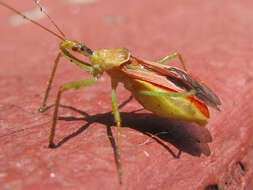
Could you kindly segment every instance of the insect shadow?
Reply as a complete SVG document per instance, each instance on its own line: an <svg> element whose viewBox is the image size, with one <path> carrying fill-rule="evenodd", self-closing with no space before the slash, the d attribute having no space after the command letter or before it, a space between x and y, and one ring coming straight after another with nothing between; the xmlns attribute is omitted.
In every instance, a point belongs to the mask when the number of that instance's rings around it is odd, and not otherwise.
<svg viewBox="0 0 253 190"><path fill-rule="evenodd" d="M202 152L206 156L210 155L210 151L209 147L207 143L213 141L210 132L205 128L191 123L174 120L171 120L166 118L162 118L151 113L137 113L140 111L138 110L131 112L121 112L122 126L126 126L136 130L148 136L148 140L151 138L162 146L175 158L179 158L182 151L190 154L194 156L200 156ZM78 135L87 129L94 122L103 124L103 125L107 126L107 134L113 148L115 159L116 157L116 143L114 139L112 134L111 127L115 125L112 112L110 112L99 114L91 115L81 110L75 108L71 106L61 105L61 107L65 108L70 109L84 116L82 117L58 117L59 120L69 121L82 120L88 122L73 133L65 137L60 141L56 144L55 148L59 147L66 142L72 138ZM176 154L170 149L166 143L169 143L175 146L180 151ZM130 98L120 105L119 108L121 108L127 104L132 98L131 96Z"/></svg>

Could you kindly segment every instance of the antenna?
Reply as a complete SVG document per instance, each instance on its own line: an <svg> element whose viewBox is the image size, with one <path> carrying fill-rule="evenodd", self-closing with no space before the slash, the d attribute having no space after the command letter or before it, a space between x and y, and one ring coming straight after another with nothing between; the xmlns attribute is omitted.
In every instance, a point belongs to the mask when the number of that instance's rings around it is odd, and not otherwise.
<svg viewBox="0 0 253 190"><path fill-rule="evenodd" d="M60 32L62 36L61 36L55 32L42 25L34 20L26 16L19 11L5 3L1 1L0 0L0 5L1 5L12 11L21 16L25 19L29 21L43 29L57 37L62 40L65 40L65 35L61 32ZM52 23L54 23L55 26L56 24L51 20L53 19L50 19ZM46 13L43 10L41 11L44 13ZM59 27L55 27L59 30L57 31L61 31L57 28ZM47 14L46 15L50 18Z"/></svg>
<svg viewBox="0 0 253 190"><path fill-rule="evenodd" d="M62 31L53 20L47 13L44 8L42 8L41 4L38 2L41 0L34 0L34 1L40 9L40 11L46 15L50 21L55 27L62 36L65 37L65 35Z"/></svg>

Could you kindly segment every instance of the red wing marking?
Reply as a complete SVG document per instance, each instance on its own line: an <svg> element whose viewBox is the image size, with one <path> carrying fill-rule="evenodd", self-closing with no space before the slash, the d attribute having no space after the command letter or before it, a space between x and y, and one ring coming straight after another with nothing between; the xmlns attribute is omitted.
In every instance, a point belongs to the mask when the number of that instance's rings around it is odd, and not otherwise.
<svg viewBox="0 0 253 190"><path fill-rule="evenodd" d="M189 92L190 90L194 90L195 92L195 96L206 103L208 105L218 110L219 110L219 105L221 105L221 102L217 95L208 87L202 82L194 78L189 74L182 70L175 67L171 67L166 65L153 62L144 60L140 58L135 57L131 57L130 61L133 61L138 63L139 64L144 66L155 73L158 73L155 75L160 75L166 78L167 80L173 88L172 89L176 86L182 90L185 91ZM158 83L160 82L159 80L156 84L156 81L155 84L167 87L167 86L163 84L167 82L160 83L162 84ZM154 81L152 77L149 80ZM175 85L171 85L172 82Z"/></svg>

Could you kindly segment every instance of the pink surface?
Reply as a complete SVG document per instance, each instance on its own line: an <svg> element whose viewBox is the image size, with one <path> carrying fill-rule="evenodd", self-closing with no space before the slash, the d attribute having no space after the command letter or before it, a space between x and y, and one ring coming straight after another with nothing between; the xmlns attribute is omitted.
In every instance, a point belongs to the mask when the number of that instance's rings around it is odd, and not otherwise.
<svg viewBox="0 0 253 190"><path fill-rule="evenodd" d="M56 140L60 146L55 149L48 149L47 146L53 108L41 114L37 111L40 105L52 64L58 52L59 40L30 23L22 24L14 27L9 25L9 17L15 14L0 6L0 54L1 58L0 81L0 184L2 189L97 189L102 187L106 189L201 189L253 189L253 163L252 159L253 111L253 63L252 59L253 29L252 21L253 15L253 4L251 0L227 2L215 0L211 1L191 0L169 1L165 0L155 1L150 0L134 1L100 0L85 4L65 3L68 1L53 1L45 0L41 2L46 6L49 13L67 35L72 39L84 41L91 49L117 47L127 47L134 55L154 61L176 51L180 52L184 58L189 71L203 80L219 95L222 101L221 112L211 111L211 119L205 129L185 123L160 118L146 111L132 112L142 107L135 100L131 100L121 109L123 122L122 141L123 185L119 185L114 156L114 141L109 137L116 132L111 114L110 89L110 80L106 74L95 85L67 92L63 96L61 103L60 116L56 133ZM88 78L89 75L65 60L61 61L49 100L49 106L54 103L56 92L59 85L71 81ZM35 5L29 1L23 2L12 0L9 3L21 11L33 9ZM117 91L119 103L123 103L131 95L121 85ZM155 134L164 130L168 132L150 139L147 133ZM47 19L40 19L40 23L50 25ZM212 143L206 143L212 135ZM177 159L178 150L182 151ZM202 143L197 143L199 139Z"/></svg>

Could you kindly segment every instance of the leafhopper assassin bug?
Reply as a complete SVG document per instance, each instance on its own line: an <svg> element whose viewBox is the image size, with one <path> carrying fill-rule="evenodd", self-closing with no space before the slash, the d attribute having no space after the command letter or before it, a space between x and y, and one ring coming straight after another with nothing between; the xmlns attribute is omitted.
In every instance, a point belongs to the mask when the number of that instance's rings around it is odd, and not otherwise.
<svg viewBox="0 0 253 190"><path fill-rule="evenodd" d="M178 53L174 53L169 55L157 62L148 61L132 55L128 49L124 48L117 48L93 50L89 48L83 43L68 39L51 18L42 8L37 0L35 1L43 13L49 18L51 22L56 28L58 33L49 29L32 19L27 17L16 9L1 1L0 2L1 5L7 8L60 39L60 51L55 59L53 67L48 83L40 110L41 112L45 111L50 90L60 58L63 57L72 62L92 75L89 79L67 83L60 86L56 97L54 111L49 139L49 148L56 148L54 140L60 102L62 93L70 89L82 87L90 85L96 82L105 71L111 78L111 95L113 115L117 128L117 140L116 153L117 169L121 183L122 175L122 171L120 151L120 137L121 121L116 98L116 90L118 83L123 83L126 89L130 91L135 99L146 109L159 116L192 122L196 123L203 126L207 124L209 117L208 105L218 110L221 102L215 93L201 81L196 79L187 72L182 56ZM178 57L183 69L166 65L164 63L169 60ZM85 62L77 58L69 52L70 51L82 54L89 58L90 62Z"/></svg>

